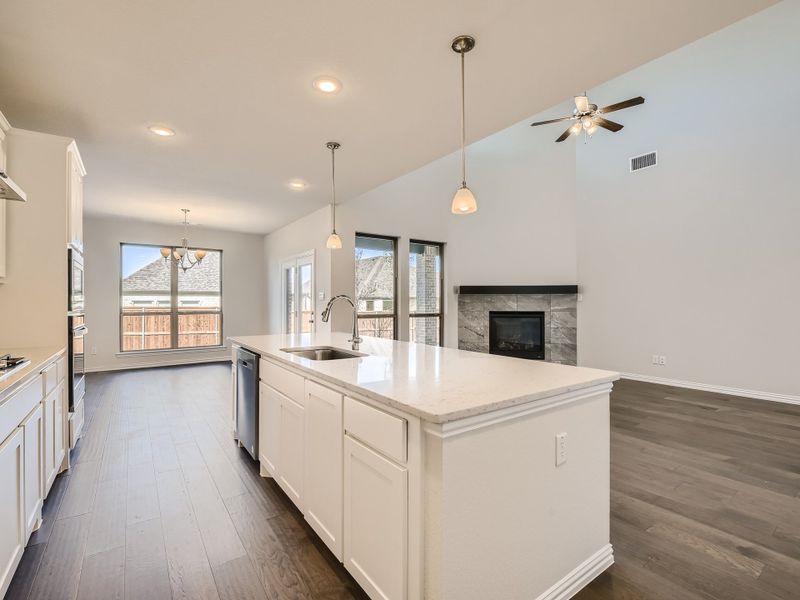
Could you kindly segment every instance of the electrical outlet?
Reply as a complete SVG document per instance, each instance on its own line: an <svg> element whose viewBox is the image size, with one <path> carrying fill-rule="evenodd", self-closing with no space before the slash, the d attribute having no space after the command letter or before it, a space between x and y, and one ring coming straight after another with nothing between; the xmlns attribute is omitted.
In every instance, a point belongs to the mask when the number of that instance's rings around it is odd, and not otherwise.
<svg viewBox="0 0 800 600"><path fill-rule="evenodd" d="M660 355L662 356L659 356L658 364L661 366L665 366L666 364L666 356Z"/></svg>
<svg viewBox="0 0 800 600"><path fill-rule="evenodd" d="M567 432L556 434L556 466L562 465L567 459Z"/></svg>
<svg viewBox="0 0 800 600"><path fill-rule="evenodd" d="M659 355L654 355L656 354L652 355L652 364L654 365L658 365L659 363Z"/></svg>
<svg viewBox="0 0 800 600"><path fill-rule="evenodd" d="M320 301L324 301L325 299L325 292L324 290L320 290L318 293L318 297Z"/></svg>
<svg viewBox="0 0 800 600"><path fill-rule="evenodd" d="M92 355L96 355L97 353L97 348L96 346L92 346L91 349L91 353Z"/></svg>

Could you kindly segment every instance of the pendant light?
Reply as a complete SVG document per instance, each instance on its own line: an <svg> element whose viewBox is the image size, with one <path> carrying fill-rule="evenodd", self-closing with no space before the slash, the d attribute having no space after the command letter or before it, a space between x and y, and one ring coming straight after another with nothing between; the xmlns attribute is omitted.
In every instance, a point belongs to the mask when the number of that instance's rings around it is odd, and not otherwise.
<svg viewBox="0 0 800 600"><path fill-rule="evenodd" d="M326 144L326 146L331 152L332 178L332 204L331 202L332 215L331 219L332 225L332 229L325 246L329 249L342 249L342 241L336 231L336 216L335 218L336 200L335 173L335 150L340 147L340 143L331 141Z"/></svg>
<svg viewBox="0 0 800 600"><path fill-rule="evenodd" d="M460 54L461 60L461 169L462 179L461 184L453 199L451 207L451 213L459 215L464 215L473 213L477 211L477 203L474 195L466 184L465 145L465 54L474 48L475 44L475 38L467 35L462 35L455 38L452 42L451 46L453 51Z"/></svg>

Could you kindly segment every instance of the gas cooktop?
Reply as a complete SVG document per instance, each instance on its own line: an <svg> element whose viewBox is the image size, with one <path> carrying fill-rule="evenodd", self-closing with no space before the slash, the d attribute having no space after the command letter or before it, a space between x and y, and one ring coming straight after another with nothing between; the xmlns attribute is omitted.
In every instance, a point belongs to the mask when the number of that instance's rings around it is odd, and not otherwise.
<svg viewBox="0 0 800 600"><path fill-rule="evenodd" d="M0 380L2 380L28 365L31 361L24 357L13 357L9 354L0 355Z"/></svg>

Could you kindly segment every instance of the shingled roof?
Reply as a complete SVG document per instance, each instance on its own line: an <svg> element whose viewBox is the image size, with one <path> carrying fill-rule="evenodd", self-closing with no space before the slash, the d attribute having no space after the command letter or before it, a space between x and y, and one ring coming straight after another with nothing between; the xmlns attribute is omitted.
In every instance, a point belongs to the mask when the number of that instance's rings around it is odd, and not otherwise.
<svg viewBox="0 0 800 600"><path fill-rule="evenodd" d="M179 271L179 285L181 293L205 293L215 294L220 292L220 252L209 251L201 264L194 267L185 272ZM169 293L170 289L169 272L169 266L164 259L160 258L142 267L122 280L122 290L126 293L147 293L155 291Z"/></svg>

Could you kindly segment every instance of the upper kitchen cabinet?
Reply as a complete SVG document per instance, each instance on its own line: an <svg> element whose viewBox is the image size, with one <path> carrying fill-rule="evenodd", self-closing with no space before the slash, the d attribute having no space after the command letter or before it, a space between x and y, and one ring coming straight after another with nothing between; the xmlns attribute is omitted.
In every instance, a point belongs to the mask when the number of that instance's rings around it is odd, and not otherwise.
<svg viewBox="0 0 800 600"><path fill-rule="evenodd" d="M68 191L68 242L82 253L83 249L83 179L86 173L76 144L74 141L67 147Z"/></svg>
<svg viewBox="0 0 800 600"><path fill-rule="evenodd" d="M6 133L7 165L8 172L27 195L27 202L6 202L6 265L5 284L0 287L0 314L15 314L15 319L6 319L0 329L0 347L67 346L68 280L67 245L75 243L78 249L82 249L82 185L85 172L77 145L73 139L20 129L12 128Z"/></svg>

